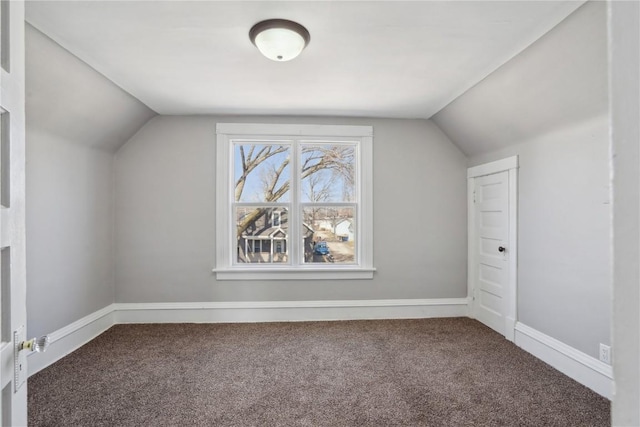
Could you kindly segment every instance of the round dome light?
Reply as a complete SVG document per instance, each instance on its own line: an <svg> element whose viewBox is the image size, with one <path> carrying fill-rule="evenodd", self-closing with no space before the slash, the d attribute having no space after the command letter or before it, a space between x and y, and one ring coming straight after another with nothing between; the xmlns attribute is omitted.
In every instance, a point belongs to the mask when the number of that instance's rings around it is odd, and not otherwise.
<svg viewBox="0 0 640 427"><path fill-rule="evenodd" d="M263 55L272 60L281 62L291 60L298 56L310 41L310 35L307 29L301 25L292 21L281 19L269 19L256 24L250 29L249 36L251 41Z"/></svg>

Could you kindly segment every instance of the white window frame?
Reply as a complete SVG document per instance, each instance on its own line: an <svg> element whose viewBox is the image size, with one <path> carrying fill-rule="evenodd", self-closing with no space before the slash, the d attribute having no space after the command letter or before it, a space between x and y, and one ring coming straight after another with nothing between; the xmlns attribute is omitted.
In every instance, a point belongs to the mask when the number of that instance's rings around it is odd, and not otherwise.
<svg viewBox="0 0 640 427"><path fill-rule="evenodd" d="M218 123L216 127L216 167L216 266L213 270L218 280L306 280L329 279L372 279L375 270L373 263L373 128L368 126L272 124ZM233 183L233 141L239 139L258 139L263 137L310 142L323 139L351 141L356 142L358 148L357 165L358 176L356 225L356 262L352 264L284 264L239 264L234 262L237 250L236 237L233 230L231 209L234 193L231 187ZM298 223L297 219L291 220L294 213L290 211L290 228ZM292 185L292 190L298 185Z"/></svg>

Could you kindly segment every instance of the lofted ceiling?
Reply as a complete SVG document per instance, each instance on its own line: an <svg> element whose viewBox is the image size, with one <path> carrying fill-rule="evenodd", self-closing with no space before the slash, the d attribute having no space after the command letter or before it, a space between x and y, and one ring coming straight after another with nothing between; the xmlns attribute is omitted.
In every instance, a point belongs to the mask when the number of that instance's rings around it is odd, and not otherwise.
<svg viewBox="0 0 640 427"><path fill-rule="evenodd" d="M550 30L580 6L583 1L298 1L27 1L26 10L29 23L159 114L237 114L357 116L403 118L429 118ZM254 23L268 18L283 18L299 22L311 32L311 42L301 56L291 62L277 63L264 58L250 42L247 33Z"/></svg>

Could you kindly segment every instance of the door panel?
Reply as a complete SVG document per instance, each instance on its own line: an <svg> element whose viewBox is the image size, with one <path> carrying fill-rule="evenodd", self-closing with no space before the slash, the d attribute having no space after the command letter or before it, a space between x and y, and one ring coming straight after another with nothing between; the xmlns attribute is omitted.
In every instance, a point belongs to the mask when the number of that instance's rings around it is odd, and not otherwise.
<svg viewBox="0 0 640 427"><path fill-rule="evenodd" d="M17 346L25 339L26 321L26 262L25 239L25 122L24 49L24 2L1 0L0 5L0 208L0 332L0 384L2 391L0 402L0 419L3 425L21 426L27 424L26 382L26 351L17 351Z"/></svg>
<svg viewBox="0 0 640 427"><path fill-rule="evenodd" d="M474 315L477 319L498 332L504 335L505 331L505 300L508 281L508 265L507 246L509 230L509 218L508 214L509 202L508 171L475 178L474 197L474 211L476 236L474 244L476 248L476 263L472 272L475 276L475 282L473 309ZM506 249L500 251L501 247Z"/></svg>

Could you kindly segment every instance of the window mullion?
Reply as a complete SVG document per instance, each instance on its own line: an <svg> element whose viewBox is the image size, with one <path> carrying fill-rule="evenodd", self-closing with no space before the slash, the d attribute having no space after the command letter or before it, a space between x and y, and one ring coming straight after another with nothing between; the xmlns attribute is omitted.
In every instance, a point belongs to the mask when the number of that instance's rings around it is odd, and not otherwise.
<svg viewBox="0 0 640 427"><path fill-rule="evenodd" d="M300 177L299 168L299 145L298 140L294 140L291 151L291 158L290 163L291 167L290 178L291 176L290 191L290 198L291 202L290 211L290 217L289 236L291 248L289 254L292 266L297 266L301 264L301 253L302 249L300 243L300 229L302 225L300 217L301 211L299 204Z"/></svg>

